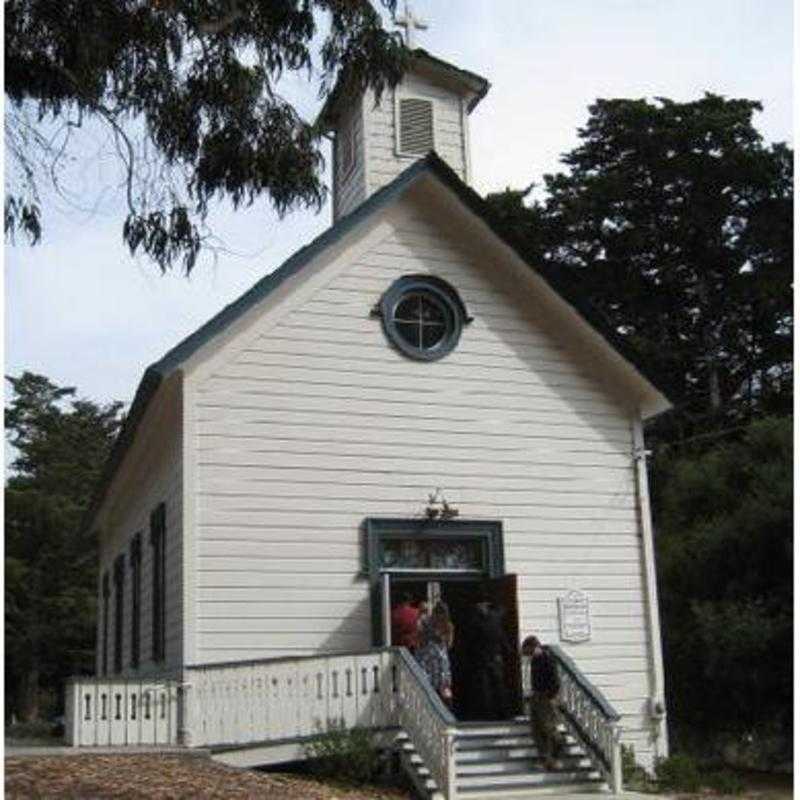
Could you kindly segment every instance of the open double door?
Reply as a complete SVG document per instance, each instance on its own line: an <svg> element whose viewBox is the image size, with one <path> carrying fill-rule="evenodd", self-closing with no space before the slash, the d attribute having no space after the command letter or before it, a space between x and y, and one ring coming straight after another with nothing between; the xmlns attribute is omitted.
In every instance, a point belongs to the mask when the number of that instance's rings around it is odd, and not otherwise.
<svg viewBox="0 0 800 800"><path fill-rule="evenodd" d="M468 685L471 665L464 655L466 649L463 644L476 604L482 600L487 600L500 612L507 646L503 655L505 680L512 714L522 714L522 696L519 654L519 620L517 598L517 575L511 574L489 579L470 580L439 575L434 579L417 574L398 574L389 571L381 573L381 621L382 645L392 645L391 622L391 609L400 602L402 595L409 594L416 600L426 600L431 608L439 598L447 604L455 631L454 645L450 653L457 715L459 707L459 689Z"/></svg>

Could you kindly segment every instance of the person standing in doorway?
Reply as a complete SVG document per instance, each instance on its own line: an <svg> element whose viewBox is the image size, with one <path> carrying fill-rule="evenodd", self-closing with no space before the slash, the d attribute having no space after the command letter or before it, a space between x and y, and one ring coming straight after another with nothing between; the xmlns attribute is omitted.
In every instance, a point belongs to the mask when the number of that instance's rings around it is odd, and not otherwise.
<svg viewBox="0 0 800 800"><path fill-rule="evenodd" d="M430 614L422 619L419 635L419 645L416 655L417 660L427 675L432 686L447 706L451 707L453 702L452 679L449 651L453 644L454 630L447 605L443 601L438 601Z"/></svg>
<svg viewBox="0 0 800 800"><path fill-rule="evenodd" d="M412 595L404 593L399 604L394 607L391 612L391 623L392 645L406 647L413 653L418 645L420 610L414 605Z"/></svg>
<svg viewBox="0 0 800 800"><path fill-rule="evenodd" d="M531 684L532 694L530 702L530 718L532 733L540 755L543 759L545 768L552 771L556 766L555 758L559 755L562 745L557 729L557 702L560 689L560 681L554 660L547 647L543 646L536 636L529 636L522 642L521 655L531 657Z"/></svg>
<svg viewBox="0 0 800 800"><path fill-rule="evenodd" d="M471 719L486 720L506 719L510 714L509 700L507 691L504 659L511 648L504 631L501 612L493 607L485 595L474 607L469 623L469 629L464 635L466 654L466 662L469 666L468 682L470 686L469 698L465 708L466 716Z"/></svg>

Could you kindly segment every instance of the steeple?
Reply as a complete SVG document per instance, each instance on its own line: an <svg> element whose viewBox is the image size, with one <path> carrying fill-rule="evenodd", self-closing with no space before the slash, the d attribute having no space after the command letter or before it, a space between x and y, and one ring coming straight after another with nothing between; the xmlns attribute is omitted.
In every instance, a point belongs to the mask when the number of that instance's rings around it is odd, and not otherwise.
<svg viewBox="0 0 800 800"><path fill-rule="evenodd" d="M356 95L349 93L340 81L324 105L317 122L322 130L333 133L333 216L335 221L355 208L369 196L392 180L414 161L434 150L468 184L471 178L468 116L489 89L486 79L435 57L423 49L410 49L410 64L404 76L394 90L385 91L378 104L372 91ZM414 31L427 29L427 23L416 16L407 2L403 13L395 22L404 28L406 41L413 41Z"/></svg>

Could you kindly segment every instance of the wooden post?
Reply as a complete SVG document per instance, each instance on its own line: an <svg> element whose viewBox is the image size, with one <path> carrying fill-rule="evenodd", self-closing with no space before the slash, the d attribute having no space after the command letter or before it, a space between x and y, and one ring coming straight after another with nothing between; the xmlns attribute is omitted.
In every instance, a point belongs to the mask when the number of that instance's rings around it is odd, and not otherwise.
<svg viewBox="0 0 800 800"><path fill-rule="evenodd" d="M65 695L65 739L68 745L75 747L79 745L81 740L80 729L82 722L83 710L81 706L81 686L78 680L71 678L66 682Z"/></svg>
<svg viewBox="0 0 800 800"><path fill-rule="evenodd" d="M622 764L620 735L622 734L619 726L615 724L613 733L614 739L614 743L612 752L611 775L611 789L613 794L617 795L623 792Z"/></svg>
<svg viewBox="0 0 800 800"><path fill-rule="evenodd" d="M193 716L193 704L192 683L185 682L178 685L178 716L179 720L178 735L178 743L183 746L190 748L193 744L192 730Z"/></svg>
<svg viewBox="0 0 800 800"><path fill-rule="evenodd" d="M446 742L445 750L448 762L447 767L447 781L446 796L447 800L455 800L457 791L456 776L454 739L453 732L449 729L445 732Z"/></svg>

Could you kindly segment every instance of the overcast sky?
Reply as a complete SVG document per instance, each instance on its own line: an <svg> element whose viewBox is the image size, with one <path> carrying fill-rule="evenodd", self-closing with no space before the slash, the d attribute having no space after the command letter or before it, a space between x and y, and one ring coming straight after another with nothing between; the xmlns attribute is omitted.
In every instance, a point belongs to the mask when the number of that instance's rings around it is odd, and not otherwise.
<svg viewBox="0 0 800 800"><path fill-rule="evenodd" d="M559 155L576 146L576 130L587 120L587 106L599 97L667 97L682 101L697 99L705 91L760 100L765 108L755 122L767 141L792 141L792 0L513 0L418 0L413 9L429 21L429 30L419 33L417 43L442 58L486 77L493 87L471 117L474 188L482 194L508 186L521 187L558 168ZM214 216L215 231L233 253L220 254L216 262L201 260L189 279L176 274L162 277L151 263L132 259L121 242L122 205L119 193L108 189L108 174L94 164L82 168L81 210L60 201L47 218L43 245L6 247L5 373L18 374L25 369L43 373L61 385L76 385L82 395L97 400L131 400L143 369L330 224L330 207L318 214L299 212L279 221L265 202L243 213L221 208ZM310 117L319 108L315 87L295 78L286 90Z"/></svg>

